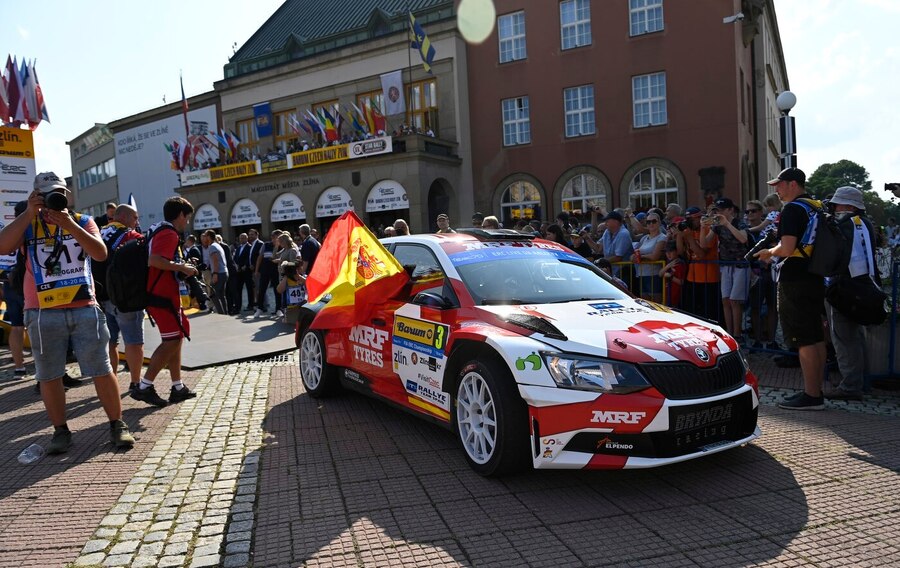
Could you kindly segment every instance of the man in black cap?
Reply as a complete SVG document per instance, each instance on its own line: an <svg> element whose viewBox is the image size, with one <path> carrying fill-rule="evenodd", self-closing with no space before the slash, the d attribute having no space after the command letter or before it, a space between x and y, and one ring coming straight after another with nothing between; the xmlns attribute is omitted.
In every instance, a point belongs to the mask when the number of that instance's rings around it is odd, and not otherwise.
<svg viewBox="0 0 900 568"><path fill-rule="evenodd" d="M773 266L775 279L778 283L778 310L785 339L791 347L797 348L804 381L804 391L780 404L782 408L798 410L824 410L823 383L826 353L822 316L824 308L825 290L823 278L809 272L809 257L812 251L807 229L814 220L815 207L805 205L798 200L804 199L806 203L819 204L805 190L806 175L799 168L786 168L775 178L769 181L785 205L780 216L777 235L780 241L774 248L760 250L756 255L761 261L776 257L781 260Z"/></svg>
<svg viewBox="0 0 900 568"><path fill-rule="evenodd" d="M475 228L482 228L482 224L485 217L483 213L479 212L475 212L472 216L472 226Z"/></svg>

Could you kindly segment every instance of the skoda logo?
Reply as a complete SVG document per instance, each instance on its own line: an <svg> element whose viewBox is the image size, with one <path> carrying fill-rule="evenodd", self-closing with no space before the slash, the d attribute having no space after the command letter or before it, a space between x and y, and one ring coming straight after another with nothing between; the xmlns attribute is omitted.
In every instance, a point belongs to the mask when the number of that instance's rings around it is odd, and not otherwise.
<svg viewBox="0 0 900 568"><path fill-rule="evenodd" d="M695 348L695 353L699 359L703 362L708 362L710 357L709 358L709 353L704 349L700 347L696 347L698 348Z"/></svg>

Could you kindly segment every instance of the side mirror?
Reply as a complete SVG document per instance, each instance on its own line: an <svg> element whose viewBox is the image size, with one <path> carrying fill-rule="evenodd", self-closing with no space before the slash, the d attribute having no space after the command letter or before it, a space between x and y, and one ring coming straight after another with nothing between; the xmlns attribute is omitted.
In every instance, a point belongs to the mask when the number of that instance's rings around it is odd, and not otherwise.
<svg viewBox="0 0 900 568"><path fill-rule="evenodd" d="M449 303L443 296L430 292L418 292L411 303L418 305L426 306L441 309L448 307Z"/></svg>

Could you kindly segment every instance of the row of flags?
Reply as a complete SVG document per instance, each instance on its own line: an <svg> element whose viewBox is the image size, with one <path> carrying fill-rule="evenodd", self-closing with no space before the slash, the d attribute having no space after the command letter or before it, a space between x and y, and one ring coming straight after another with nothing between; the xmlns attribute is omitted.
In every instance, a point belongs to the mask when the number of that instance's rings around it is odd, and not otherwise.
<svg viewBox="0 0 900 568"><path fill-rule="evenodd" d="M292 113L288 118L288 127L299 136L307 135L311 137L317 133L321 134L326 142L332 142L340 139L344 125L348 125L354 131L364 134L370 134L375 135L386 130L386 119L381 110L367 98L361 107L353 103L348 106L335 103L330 110L324 106L316 109L307 109L298 116Z"/></svg>
<svg viewBox="0 0 900 568"><path fill-rule="evenodd" d="M186 139L182 139L163 144L165 149L171 155L170 167L174 170L182 171L187 168L199 168L202 162L214 162L223 156L229 159L234 159L237 155L241 140L233 132L222 129L219 134L213 133L206 135L189 135Z"/></svg>
<svg viewBox="0 0 900 568"><path fill-rule="evenodd" d="M34 131L43 120L49 122L49 116L35 68L35 59L29 62L23 58L20 64L15 57L8 55L6 66L0 70L0 120L4 124L18 127L24 125Z"/></svg>

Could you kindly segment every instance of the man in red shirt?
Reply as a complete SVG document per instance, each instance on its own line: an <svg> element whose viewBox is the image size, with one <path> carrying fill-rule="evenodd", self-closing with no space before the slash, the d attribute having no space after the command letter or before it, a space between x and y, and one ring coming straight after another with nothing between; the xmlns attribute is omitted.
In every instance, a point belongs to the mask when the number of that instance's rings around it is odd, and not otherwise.
<svg viewBox="0 0 900 568"><path fill-rule="evenodd" d="M72 435L66 423L66 405L63 381L68 345L72 342L82 375L92 377L98 397L110 422L111 440L115 447L133 447L134 439L123 419L117 382L109 363L108 352L109 335L104 314L96 302L91 271L91 258L102 263L108 255L95 221L89 216L69 212L65 206L67 186L54 172L44 172L35 177L34 191L29 197L26 210L0 231L0 255L19 250L26 256L26 271L23 289L25 302L25 324L32 342L35 371L45 408L54 428L53 438L47 448L47 454L65 453L72 444Z"/></svg>
<svg viewBox="0 0 900 568"><path fill-rule="evenodd" d="M166 407L167 401L156 393L153 382L161 370L167 367L170 371L172 386L168 402L175 403L197 396L181 382L181 351L184 338L189 336L189 322L181 307L181 294L188 294L179 277L197 276L198 271L193 265L185 264L180 245L180 237L186 230L194 210L193 206L183 197L172 197L164 203L164 221L150 230L149 267L147 291L158 299L158 305L148 306L147 312L156 323L162 341L152 355L147 370L138 387L130 393L133 398L158 407Z"/></svg>

